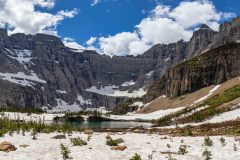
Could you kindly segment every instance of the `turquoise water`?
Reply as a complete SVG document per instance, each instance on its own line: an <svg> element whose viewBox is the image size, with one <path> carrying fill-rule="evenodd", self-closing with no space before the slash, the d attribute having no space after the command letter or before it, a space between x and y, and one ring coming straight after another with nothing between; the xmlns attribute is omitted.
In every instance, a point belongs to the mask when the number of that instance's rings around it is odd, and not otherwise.
<svg viewBox="0 0 240 160"><path fill-rule="evenodd" d="M116 129L123 128L132 128L142 126L143 128L147 128L151 126L152 125L151 123L141 122L128 122L114 121L111 121L107 122L69 122L68 124L72 125L71 126L80 128L99 129L107 128L111 129L118 128ZM57 124L64 124L61 122L57 122Z"/></svg>

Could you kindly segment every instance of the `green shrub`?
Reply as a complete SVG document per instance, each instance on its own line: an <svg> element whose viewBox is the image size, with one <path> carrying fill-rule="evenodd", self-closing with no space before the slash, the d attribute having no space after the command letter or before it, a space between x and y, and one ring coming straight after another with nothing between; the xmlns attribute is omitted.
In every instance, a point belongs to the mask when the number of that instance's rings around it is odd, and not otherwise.
<svg viewBox="0 0 240 160"><path fill-rule="evenodd" d="M86 142L79 137L77 138L71 138L71 142L73 145L74 146L80 146L87 145L87 142Z"/></svg>
<svg viewBox="0 0 240 160"><path fill-rule="evenodd" d="M70 155L71 151L67 148L69 147L67 147L62 144L60 146L62 156L64 160L67 159L71 159Z"/></svg>
<svg viewBox="0 0 240 160"><path fill-rule="evenodd" d="M106 139L106 145L113 146L118 146L118 145L117 141L111 138L110 139Z"/></svg>
<svg viewBox="0 0 240 160"><path fill-rule="evenodd" d="M0 130L0 137L4 137L5 133L3 130Z"/></svg>
<svg viewBox="0 0 240 160"><path fill-rule="evenodd" d="M31 113L34 113L41 114L45 112L40 108L30 107L25 108L17 107L0 107L0 112L15 112L24 113L28 113L29 116Z"/></svg>
<svg viewBox="0 0 240 160"><path fill-rule="evenodd" d="M221 136L220 141L221 145L224 146L226 145L226 142L224 138L222 137Z"/></svg>
<svg viewBox="0 0 240 160"><path fill-rule="evenodd" d="M187 146L185 145L180 145L178 153L182 155L186 155L184 154L188 153L187 148Z"/></svg>
<svg viewBox="0 0 240 160"><path fill-rule="evenodd" d="M206 149L205 150L202 154L202 155L204 158L204 160L211 160L212 159L212 155L211 152Z"/></svg>
<svg viewBox="0 0 240 160"><path fill-rule="evenodd" d="M135 153L135 155L129 160L141 160L141 156L139 154Z"/></svg>
<svg viewBox="0 0 240 160"><path fill-rule="evenodd" d="M206 136L204 139L204 145L207 146L212 146L213 145L213 141L211 140L209 136Z"/></svg>
<svg viewBox="0 0 240 160"><path fill-rule="evenodd" d="M167 144L167 148L171 148L170 144Z"/></svg>

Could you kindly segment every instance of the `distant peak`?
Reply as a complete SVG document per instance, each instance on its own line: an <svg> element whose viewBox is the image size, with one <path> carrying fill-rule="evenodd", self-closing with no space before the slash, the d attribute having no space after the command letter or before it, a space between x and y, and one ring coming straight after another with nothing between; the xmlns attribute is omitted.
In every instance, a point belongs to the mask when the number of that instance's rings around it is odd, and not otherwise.
<svg viewBox="0 0 240 160"><path fill-rule="evenodd" d="M200 28L201 29L211 29L208 25L204 24L202 24Z"/></svg>

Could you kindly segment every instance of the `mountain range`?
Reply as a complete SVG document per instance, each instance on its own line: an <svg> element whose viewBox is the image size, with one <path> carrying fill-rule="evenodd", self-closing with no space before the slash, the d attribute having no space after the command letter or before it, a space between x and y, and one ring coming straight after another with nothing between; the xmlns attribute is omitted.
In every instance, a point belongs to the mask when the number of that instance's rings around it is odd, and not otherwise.
<svg viewBox="0 0 240 160"><path fill-rule="evenodd" d="M130 98L143 97L148 102L162 95L171 97L175 97L183 95L213 84L218 84L240 75L239 61L240 61L240 24L240 16L231 21L221 24L217 33L205 24L201 25L193 34L192 38L188 41L181 40L176 43L166 44L157 44L143 54L136 56L116 56L110 57L106 55L101 55L94 51L89 50L79 51L65 46L61 39L55 36L43 34L27 35L20 33L8 35L6 29L0 29L0 105L11 107L33 107L42 108L52 112L59 111L77 111L83 108L95 108L104 107L110 109Z"/></svg>

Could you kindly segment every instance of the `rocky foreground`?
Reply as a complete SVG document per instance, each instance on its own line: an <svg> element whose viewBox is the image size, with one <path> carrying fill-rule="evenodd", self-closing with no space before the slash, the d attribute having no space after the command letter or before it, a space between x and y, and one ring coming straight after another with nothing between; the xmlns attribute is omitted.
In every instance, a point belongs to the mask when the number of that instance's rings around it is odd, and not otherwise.
<svg viewBox="0 0 240 160"><path fill-rule="evenodd" d="M70 150L69 157L76 160L84 159L85 160L129 160L136 153L141 156L141 160L169 160L170 158L180 160L200 160L204 159L208 156L215 160L224 160L229 159L234 160L238 160L240 156L240 139L237 137L224 137L216 136L208 138L204 137L176 137L162 136L155 134L147 134L125 133L121 132L108 134L109 133L94 133L92 134L88 132L87 134L76 132L71 135L66 134L66 137L58 133L42 134L35 135L35 141L29 132L24 135L15 133L11 136L7 134L3 137L0 138L0 143L7 141L17 148L9 152L0 151L1 160L34 160L38 159L51 160L59 160L63 159L60 146L62 144ZM79 137L87 143L80 146L75 146L71 138L76 138ZM105 143L109 137L114 140L118 139L118 147L110 146ZM1 143L0 148L1 150Z"/></svg>

